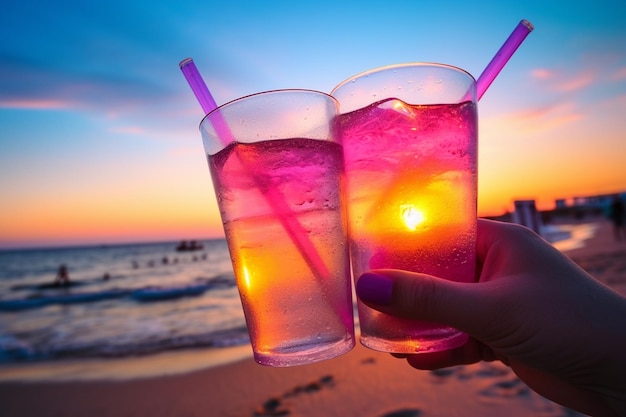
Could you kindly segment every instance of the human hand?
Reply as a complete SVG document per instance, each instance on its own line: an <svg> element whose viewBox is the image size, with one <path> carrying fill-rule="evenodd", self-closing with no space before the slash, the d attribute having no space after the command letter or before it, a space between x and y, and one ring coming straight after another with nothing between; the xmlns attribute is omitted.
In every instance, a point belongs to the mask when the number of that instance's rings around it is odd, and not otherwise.
<svg viewBox="0 0 626 417"><path fill-rule="evenodd" d="M566 406L594 416L626 416L626 299L593 278L568 258L527 228L517 225L479 219L477 245L478 283L457 283L422 274L396 270L375 270L360 276L356 288L357 296L367 305L384 313L410 319L435 321L458 328L472 336L465 346L450 351L396 356L405 357L410 365L418 369L432 369L481 361L502 360L530 387L542 395Z"/></svg>

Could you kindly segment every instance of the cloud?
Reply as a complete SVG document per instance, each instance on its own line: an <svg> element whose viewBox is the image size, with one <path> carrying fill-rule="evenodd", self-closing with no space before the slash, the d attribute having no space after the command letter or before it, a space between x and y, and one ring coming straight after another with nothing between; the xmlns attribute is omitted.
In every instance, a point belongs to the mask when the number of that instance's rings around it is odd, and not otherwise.
<svg viewBox="0 0 626 417"><path fill-rule="evenodd" d="M513 120L523 125L528 129L534 131L545 131L552 130L557 128L577 121L583 119L584 115L576 109L575 103L571 102L557 103L559 104L526 110L513 115Z"/></svg>
<svg viewBox="0 0 626 417"><path fill-rule="evenodd" d="M151 130L158 132L161 136L171 129L167 126L187 120L174 112L187 107L197 111L197 116L189 125L195 127L202 114L191 93L185 89L184 81L180 75L180 90L187 93L186 102L174 87L170 86L168 77L161 82L142 77L137 71L117 72L90 65L86 66L78 65L65 67L16 55L4 54L0 53L0 111L12 110L23 111L57 111L72 112L91 121L99 120L111 127L111 132L119 134L146 135ZM172 73L179 76L173 68Z"/></svg>
<svg viewBox="0 0 626 417"><path fill-rule="evenodd" d="M522 135L535 134L554 130L566 125L576 122L584 118L584 114L579 111L575 103L568 101L545 106L529 108L524 110L512 113L506 114L484 123L485 125L489 125L511 132L517 132Z"/></svg>
<svg viewBox="0 0 626 417"><path fill-rule="evenodd" d="M147 132L146 131L143 127L137 126L121 126L117 127L113 127L108 129L109 132L114 133L128 134L135 135L143 135Z"/></svg>
<svg viewBox="0 0 626 417"><path fill-rule="evenodd" d="M47 99L8 99L6 100L0 100L0 108L11 109L36 110L62 110L71 108L75 104L72 102L63 100Z"/></svg>
<svg viewBox="0 0 626 417"><path fill-rule="evenodd" d="M580 91L590 86L597 80L596 71L593 69L587 69L577 73L569 74L556 69L550 69L541 68L531 71L531 76L543 83L546 83L547 88L551 91L562 93L575 92Z"/></svg>
<svg viewBox="0 0 626 417"><path fill-rule="evenodd" d="M613 74L610 79L614 81L618 81L625 80L626 78L626 67L620 67L622 68L618 68Z"/></svg>
<svg viewBox="0 0 626 417"><path fill-rule="evenodd" d="M572 62L567 68L537 68L531 71L531 76L539 82L548 91L559 93L575 93L602 85L606 86L617 82L621 82L626 79L626 68L622 57L614 54L584 54L581 58L581 62L577 64Z"/></svg>
<svg viewBox="0 0 626 417"><path fill-rule="evenodd" d="M20 108L30 108L32 102L32 108L72 108L77 110L98 111L107 111L111 109L128 109L133 107L148 106L160 100L171 100L175 93L169 86L152 82L134 71L120 72L111 71L95 66L68 65L34 60L15 55L0 54L0 91L2 91L2 103L18 103Z"/></svg>
<svg viewBox="0 0 626 417"><path fill-rule="evenodd" d="M535 78L540 79L548 79L553 78L556 74L556 72L552 70L541 68L539 69L535 69L531 71L531 75Z"/></svg>
<svg viewBox="0 0 626 417"><path fill-rule="evenodd" d="M582 90L594 83L596 79L594 72L589 71L589 72L578 74L572 77L566 78L561 81L554 86L555 90L559 92L574 92Z"/></svg>

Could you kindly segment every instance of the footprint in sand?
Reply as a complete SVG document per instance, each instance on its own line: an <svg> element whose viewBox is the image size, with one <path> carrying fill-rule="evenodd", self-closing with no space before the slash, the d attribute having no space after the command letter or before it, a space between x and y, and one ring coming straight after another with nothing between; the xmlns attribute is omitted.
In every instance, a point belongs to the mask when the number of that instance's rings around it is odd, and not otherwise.
<svg viewBox="0 0 626 417"><path fill-rule="evenodd" d="M431 379L432 384L446 384L449 380L457 371L456 367L451 368L444 368L432 370L430 371Z"/></svg>
<svg viewBox="0 0 626 417"><path fill-rule="evenodd" d="M421 410L417 409L402 409L400 410L399 410L387 413L379 417L419 417L421 414Z"/></svg>
<svg viewBox="0 0 626 417"><path fill-rule="evenodd" d="M442 368L440 369L430 370L431 375L442 378L451 376L452 375L456 372L456 368Z"/></svg>
<svg viewBox="0 0 626 417"><path fill-rule="evenodd" d="M513 379L504 380L496 382L479 393L481 396L493 398L494 397L507 397L524 396L530 394L530 389L518 378L511 378Z"/></svg>
<svg viewBox="0 0 626 417"><path fill-rule="evenodd" d="M510 373L509 369L504 367L487 364L483 364L479 367L473 366L468 367L462 366L458 366L431 370L430 374L438 379L440 382L452 376L456 376L458 379L463 380L474 378L484 378L505 376Z"/></svg>
<svg viewBox="0 0 626 417"><path fill-rule="evenodd" d="M510 368L506 367L503 365L498 365L494 363L483 363L473 366L463 367L459 367L459 370L457 374L458 379L465 380L475 378L485 378L502 377L507 375L511 372Z"/></svg>
<svg viewBox="0 0 626 417"><path fill-rule="evenodd" d="M330 387L334 386L334 377L331 375L327 375L320 378L316 381L313 381L305 385L296 386L291 390L285 393L282 398L292 397L302 393L310 393L318 391L325 387Z"/></svg>
<svg viewBox="0 0 626 417"><path fill-rule="evenodd" d="M273 417L286 416L290 414L291 410L286 407L283 403L283 399L291 398L303 394L313 393L319 391L324 388L329 388L334 386L334 377L331 375L325 375L316 380L304 385L297 386L285 393L279 397L272 397L267 400L256 409L253 414L254 417Z"/></svg>
<svg viewBox="0 0 626 417"><path fill-rule="evenodd" d="M253 416L258 417L270 417L285 416L290 414L290 410L284 407L282 403L280 398L270 398L255 410Z"/></svg>

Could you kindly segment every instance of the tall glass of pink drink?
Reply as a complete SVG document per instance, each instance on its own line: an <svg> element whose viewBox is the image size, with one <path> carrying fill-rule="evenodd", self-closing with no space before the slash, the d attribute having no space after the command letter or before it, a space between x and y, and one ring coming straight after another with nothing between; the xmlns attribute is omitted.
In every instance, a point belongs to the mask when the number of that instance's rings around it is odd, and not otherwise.
<svg viewBox="0 0 626 417"><path fill-rule="evenodd" d="M338 85L331 93L340 103L341 114L339 122L343 146L347 183L351 260L355 281L364 272L374 269L399 269L429 274L459 282L474 281L477 189L477 124L475 79L462 69L440 64L413 63L386 67L359 74ZM468 337L456 329L435 323L397 319L372 309L359 302L358 307L362 344L376 350L400 353L415 353L447 350L463 345Z"/></svg>
<svg viewBox="0 0 626 417"><path fill-rule="evenodd" d="M344 167L341 147L335 134L335 127L338 105L335 99L324 93L306 90L280 90L261 93L239 99L217 108L203 120L200 127L247 324L255 359L260 364L274 366L301 365L335 357L348 351L355 345L344 196Z"/></svg>

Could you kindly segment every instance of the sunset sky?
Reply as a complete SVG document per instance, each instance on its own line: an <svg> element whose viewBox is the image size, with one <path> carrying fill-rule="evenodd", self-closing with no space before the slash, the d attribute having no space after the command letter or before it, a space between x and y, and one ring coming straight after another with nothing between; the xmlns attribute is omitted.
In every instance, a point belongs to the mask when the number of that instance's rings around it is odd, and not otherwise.
<svg viewBox="0 0 626 417"><path fill-rule="evenodd" d="M312 2L284 1L75 1L7 1L0 12L0 248L172 240L223 236L198 126L202 112L178 68L179 61L192 56L219 104L255 92L283 88L306 88L330 92L335 85L354 74L379 66L416 61L439 62L462 67L477 77L521 19L529 19L535 28L479 103L479 215L496 215L512 209L514 199L534 198L542 209L552 208L556 199L626 190L626 4L623 0L487 1L417 1L372 2L324 0Z"/></svg>

